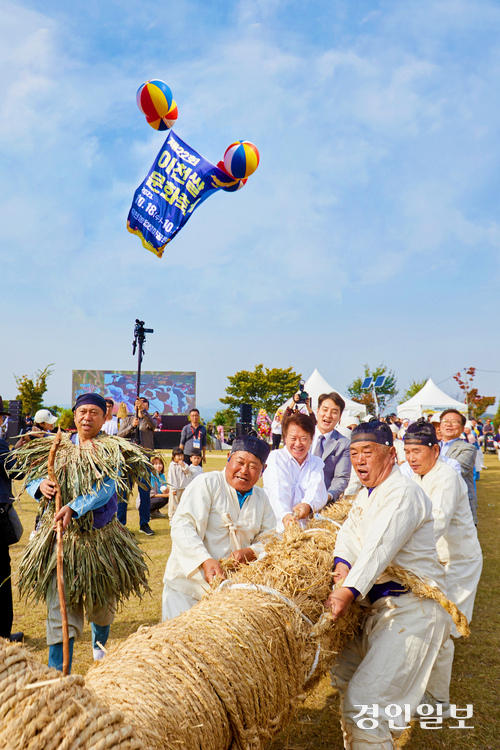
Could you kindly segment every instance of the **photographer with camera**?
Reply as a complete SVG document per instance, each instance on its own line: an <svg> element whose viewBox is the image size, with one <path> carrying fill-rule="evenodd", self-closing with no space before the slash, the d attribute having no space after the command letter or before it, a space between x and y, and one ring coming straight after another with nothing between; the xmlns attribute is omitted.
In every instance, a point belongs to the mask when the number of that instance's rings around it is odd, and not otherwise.
<svg viewBox="0 0 500 750"><path fill-rule="evenodd" d="M32 440L41 437L45 437L52 433L54 429L54 425L57 421L57 418L47 409L42 409L37 411L34 417L34 423L30 431L22 435L13 447L18 448L28 443Z"/></svg>
<svg viewBox="0 0 500 750"><path fill-rule="evenodd" d="M293 395L293 407L288 406L285 410L282 422L293 414L298 413L306 414L315 419L313 411L311 407L311 399L308 393L304 390L305 384L302 379L299 383L299 390Z"/></svg>

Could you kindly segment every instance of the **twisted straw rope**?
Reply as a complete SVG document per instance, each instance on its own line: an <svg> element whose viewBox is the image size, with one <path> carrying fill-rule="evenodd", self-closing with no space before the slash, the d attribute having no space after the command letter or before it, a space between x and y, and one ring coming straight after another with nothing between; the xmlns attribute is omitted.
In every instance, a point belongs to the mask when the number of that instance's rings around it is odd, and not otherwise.
<svg viewBox="0 0 500 750"><path fill-rule="evenodd" d="M22 646L0 640L0 748L7 750L102 750L109 748L116 750L144 750L142 743L138 740L132 727L124 722L124 718L120 711L110 710L99 702L91 691L84 686L84 677L77 675L62 677L60 672L42 665Z"/></svg>

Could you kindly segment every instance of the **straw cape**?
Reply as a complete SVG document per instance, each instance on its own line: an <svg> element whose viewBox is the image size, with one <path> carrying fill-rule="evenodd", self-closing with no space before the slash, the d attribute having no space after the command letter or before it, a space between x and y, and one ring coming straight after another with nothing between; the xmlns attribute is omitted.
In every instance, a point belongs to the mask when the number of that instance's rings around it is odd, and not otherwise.
<svg viewBox="0 0 500 750"><path fill-rule="evenodd" d="M149 590L147 579L148 570L134 537L115 517L101 529L93 529L93 512L89 511L69 525L64 534L64 565L69 607L82 603L87 608L102 607L112 601L118 604L133 594L141 597L143 592ZM106 478L114 479L118 494L124 495L130 490L129 482L149 485L152 467L146 453L141 447L119 437L101 434L80 446L72 443L69 434L63 434L55 459L55 474L60 485L63 506L80 496L98 491ZM56 567L55 533L53 529L54 501L43 497L40 503L41 520L37 532L24 551L19 568L19 594L36 602L45 598L51 577ZM12 452L16 462L11 471L15 476L23 476L23 491L30 482L47 477L49 451L53 442L53 437L36 439Z"/></svg>

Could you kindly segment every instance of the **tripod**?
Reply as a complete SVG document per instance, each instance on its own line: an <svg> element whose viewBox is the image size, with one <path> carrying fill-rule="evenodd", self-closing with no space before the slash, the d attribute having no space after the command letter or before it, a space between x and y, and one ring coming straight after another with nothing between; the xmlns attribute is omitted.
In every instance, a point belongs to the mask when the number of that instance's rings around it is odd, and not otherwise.
<svg viewBox="0 0 500 750"><path fill-rule="evenodd" d="M137 382L136 407L136 418L139 418L139 410L137 404L140 394L141 366L144 353L143 347L146 337L146 333L154 333L153 329L144 328L144 321L137 320L136 318L134 330L133 355L135 355L138 346L138 359ZM138 423L136 430L135 442L140 445L140 427Z"/></svg>

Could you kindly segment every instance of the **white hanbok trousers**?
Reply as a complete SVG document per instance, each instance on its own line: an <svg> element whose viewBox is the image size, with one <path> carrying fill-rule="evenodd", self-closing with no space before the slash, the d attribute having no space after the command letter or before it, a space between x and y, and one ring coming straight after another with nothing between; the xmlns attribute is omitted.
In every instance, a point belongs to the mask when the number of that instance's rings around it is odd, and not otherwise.
<svg viewBox="0 0 500 750"><path fill-rule="evenodd" d="M394 746L393 736L398 737L405 729L404 706L408 703L412 716L420 704L435 660L442 645L449 635L451 619L442 607L434 601L410 593L395 597L383 597L374 603L370 614L366 616L361 630L338 656L331 672L332 684L340 692L344 746L348 750L391 750ZM368 706L371 712L364 716L372 717L373 704L378 706L378 727L363 729L358 726L362 706ZM392 703L401 706L402 712L400 716L391 719L383 710ZM395 724L393 730L389 726L389 720Z"/></svg>
<svg viewBox="0 0 500 750"><path fill-rule="evenodd" d="M199 600L184 593L171 588L168 584L164 582L162 601L162 620L172 619L183 613L191 608L199 602Z"/></svg>

